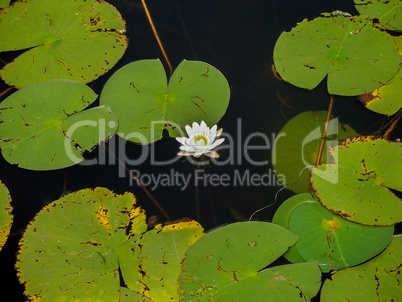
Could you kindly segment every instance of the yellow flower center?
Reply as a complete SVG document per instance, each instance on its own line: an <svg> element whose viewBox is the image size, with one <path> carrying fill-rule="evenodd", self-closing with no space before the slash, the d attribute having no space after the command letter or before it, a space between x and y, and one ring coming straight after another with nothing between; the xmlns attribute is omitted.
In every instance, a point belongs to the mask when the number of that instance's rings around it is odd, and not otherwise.
<svg viewBox="0 0 402 302"><path fill-rule="evenodd" d="M201 145L199 143L199 141L203 141L203 146L207 145L208 140L204 132L203 133L199 135L195 135L194 137L194 141L197 145Z"/></svg>

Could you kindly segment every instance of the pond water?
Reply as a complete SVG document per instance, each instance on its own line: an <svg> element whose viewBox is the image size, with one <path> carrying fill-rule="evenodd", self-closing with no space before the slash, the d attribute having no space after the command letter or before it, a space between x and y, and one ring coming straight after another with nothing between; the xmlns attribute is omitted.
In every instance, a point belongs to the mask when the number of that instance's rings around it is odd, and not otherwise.
<svg viewBox="0 0 402 302"><path fill-rule="evenodd" d="M271 69L274 44L281 32L288 31L304 18L313 19L321 13L339 10L356 13L352 0L312 0L308 1L288 0L220 0L193 1L185 0L148 0L147 4L167 54L174 68L184 59L205 61L220 69L226 77L231 87L231 99L226 113L217 125L223 128L224 136L233 138L235 148L222 150L218 164L200 168L198 194L200 205L200 221L206 230L227 223L249 218L251 214L262 207L274 202L276 194L281 187L275 178L271 160L272 145L275 137L286 122L301 112L312 110L327 110L330 98L323 83L313 91L299 89L276 78ZM70 192L86 188L105 187L119 194L129 191L136 195L138 204L145 209L148 217L156 215L161 222L166 221L163 215L144 192L129 176L125 170L101 146L86 156L100 160L102 164L87 166L78 165L66 169L43 172L23 170L9 164L0 156L0 180L10 189L14 210L14 222L9 240L0 254L2 273L1 289L3 297L10 297L9 301L23 301L23 287L18 284L14 267L18 241L27 224L44 205L60 197L65 189ZM140 179L173 220L185 217L197 219L196 205L195 170L191 163L175 157L180 143L164 134L164 138L150 146L146 158L139 160L144 151L143 146L112 139L106 144L108 148L116 151L129 169ZM107 79L119 68L135 60L160 58L167 68L145 15L140 0L110 0L121 12L126 21L129 44L127 51L118 64L110 72L89 85L99 94ZM354 98L336 97L332 114L362 134L370 134L370 130L379 128L382 118L366 109ZM276 205L257 213L253 218L263 220L270 220L279 203L293 194L285 190L279 193ZM0 58L6 61L11 60L10 54L0 54ZM160 182L165 175L171 182ZM167 164L162 162L169 160L174 161ZM2 91L7 87L2 83ZM395 137L402 133L394 132Z"/></svg>

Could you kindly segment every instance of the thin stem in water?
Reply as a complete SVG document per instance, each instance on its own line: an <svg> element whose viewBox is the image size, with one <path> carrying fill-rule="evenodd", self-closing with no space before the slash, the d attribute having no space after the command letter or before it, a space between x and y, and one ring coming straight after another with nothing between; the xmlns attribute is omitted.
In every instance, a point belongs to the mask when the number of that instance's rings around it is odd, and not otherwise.
<svg viewBox="0 0 402 302"><path fill-rule="evenodd" d="M170 62L165 51L161 41L158 35L155 27L145 1L146 0L141 0L143 6L149 22L158 44L167 63L170 71L170 75L171 75L173 70Z"/></svg>
<svg viewBox="0 0 402 302"><path fill-rule="evenodd" d="M334 99L332 94L331 97L329 108L327 114L326 120L323 133L320 144L319 150L317 155L316 166L318 166L320 162L322 156L322 152L324 147L325 139L328 127L329 121L331 115Z"/></svg>

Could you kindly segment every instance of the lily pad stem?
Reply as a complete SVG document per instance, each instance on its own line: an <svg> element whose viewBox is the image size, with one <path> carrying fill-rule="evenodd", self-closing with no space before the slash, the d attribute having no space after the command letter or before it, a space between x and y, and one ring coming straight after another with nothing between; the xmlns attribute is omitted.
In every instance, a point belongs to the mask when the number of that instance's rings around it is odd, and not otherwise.
<svg viewBox="0 0 402 302"><path fill-rule="evenodd" d="M158 35L155 27L150 14L146 5L145 0L141 0L143 6L148 19L158 44L167 63L170 71L170 75L172 75L172 70L173 72L172 66L168 58L160 39Z"/></svg>
<svg viewBox="0 0 402 302"><path fill-rule="evenodd" d="M328 110L325 124L323 133L320 144L319 150L317 155L316 166L319 166L325 141L325 139L329 123L329 120L331 115L333 104L334 98L332 94L331 97L330 102Z"/></svg>
<svg viewBox="0 0 402 302"><path fill-rule="evenodd" d="M6 90L1 93L0 92L0 97L4 96L4 95L13 89L13 87L8 87Z"/></svg>
<svg viewBox="0 0 402 302"><path fill-rule="evenodd" d="M390 127L388 128L383 137L384 139L388 139L390 134L395 127L397 123L398 123L402 116L402 111L401 111L398 116L392 123Z"/></svg>

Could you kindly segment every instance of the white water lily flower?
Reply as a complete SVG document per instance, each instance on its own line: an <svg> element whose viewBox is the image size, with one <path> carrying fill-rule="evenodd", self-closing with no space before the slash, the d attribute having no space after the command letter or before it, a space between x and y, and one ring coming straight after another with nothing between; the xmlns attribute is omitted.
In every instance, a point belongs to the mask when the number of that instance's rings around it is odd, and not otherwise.
<svg viewBox="0 0 402 302"><path fill-rule="evenodd" d="M198 158L203 154L212 158L218 158L219 154L213 150L215 148L223 142L225 138L219 138L222 133L222 128L217 131L217 125L215 125L210 129L203 120L200 125L194 121L191 128L189 125L184 126L187 132L188 137L178 137L175 139L183 145L179 147L181 151L177 154L181 156L193 156Z"/></svg>

